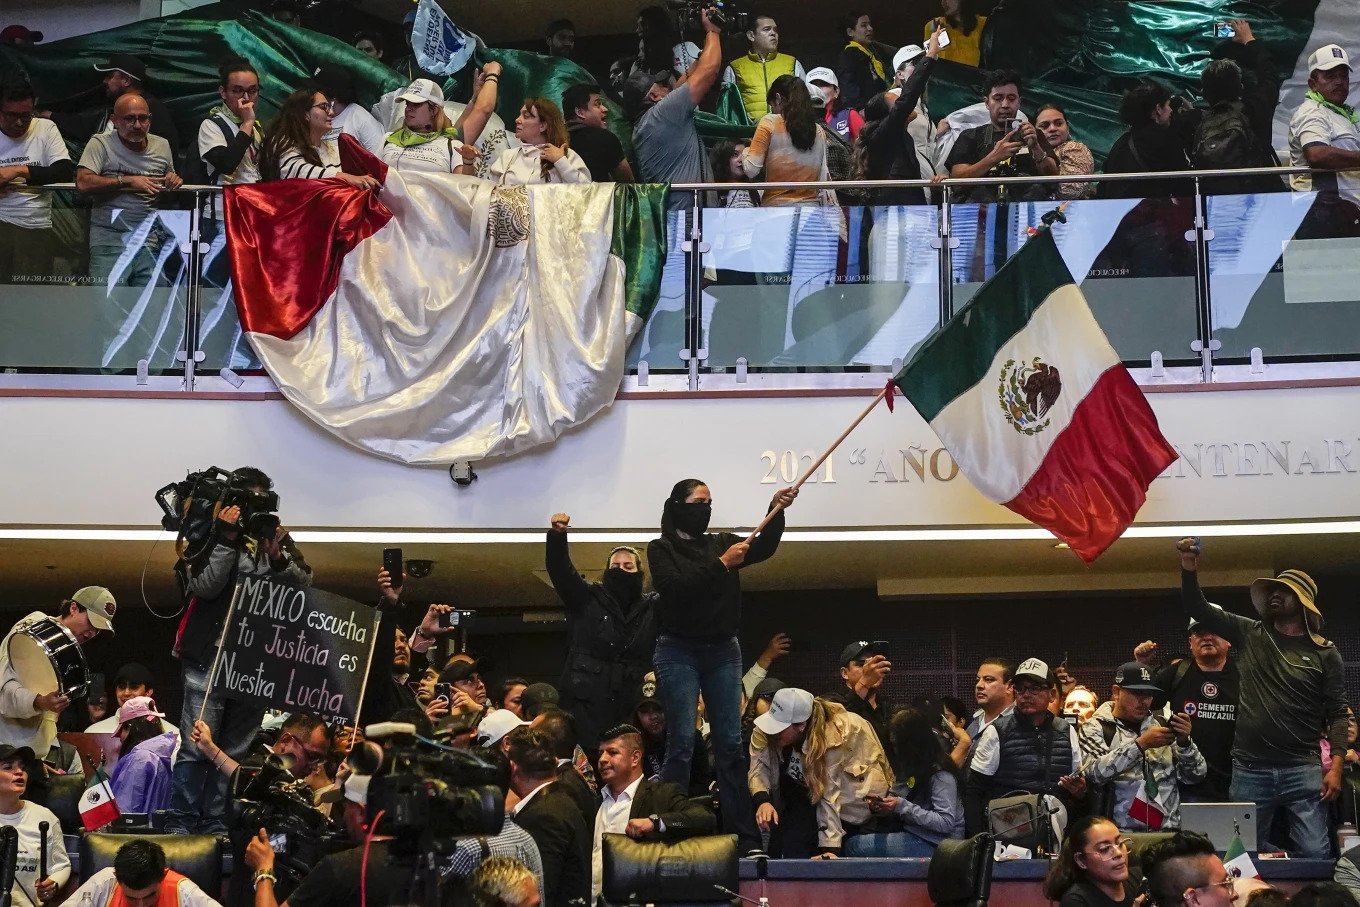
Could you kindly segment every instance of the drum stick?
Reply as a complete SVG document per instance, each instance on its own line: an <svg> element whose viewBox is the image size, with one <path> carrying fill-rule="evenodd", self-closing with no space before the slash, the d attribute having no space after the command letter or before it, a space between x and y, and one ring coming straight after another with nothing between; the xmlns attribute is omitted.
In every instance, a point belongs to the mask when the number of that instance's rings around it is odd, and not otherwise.
<svg viewBox="0 0 1360 907"><path fill-rule="evenodd" d="M48 838L49 824L46 820L39 823L40 843L40 858L39 881L44 880L48 877Z"/></svg>

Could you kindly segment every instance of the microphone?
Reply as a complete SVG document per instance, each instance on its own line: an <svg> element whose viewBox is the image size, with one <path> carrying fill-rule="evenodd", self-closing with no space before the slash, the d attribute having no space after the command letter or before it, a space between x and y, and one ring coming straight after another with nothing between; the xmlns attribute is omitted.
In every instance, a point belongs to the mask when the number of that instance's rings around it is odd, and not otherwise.
<svg viewBox="0 0 1360 907"><path fill-rule="evenodd" d="M38 880L45 880L48 876L48 838L49 824L46 820L39 823L40 843L40 866Z"/></svg>
<svg viewBox="0 0 1360 907"><path fill-rule="evenodd" d="M0 827L0 907L11 907L12 901L12 893L17 867L17 830L12 826Z"/></svg>
<svg viewBox="0 0 1360 907"><path fill-rule="evenodd" d="M758 900L744 896L721 885L713 884L715 889L730 898L742 901L762 907L768 907L769 903L768 898L762 897Z"/></svg>

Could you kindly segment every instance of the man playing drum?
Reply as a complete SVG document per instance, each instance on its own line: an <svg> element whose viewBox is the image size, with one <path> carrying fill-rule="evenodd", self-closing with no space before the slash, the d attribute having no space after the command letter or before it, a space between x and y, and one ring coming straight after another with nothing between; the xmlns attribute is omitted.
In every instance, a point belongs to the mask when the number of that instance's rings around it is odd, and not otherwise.
<svg viewBox="0 0 1360 907"><path fill-rule="evenodd" d="M112 619L117 608L112 592L103 587L87 586L62 603L62 612L56 619L36 610L19 620L0 643L0 744L31 748L36 754L47 754L57 735L57 716L70 704L72 683L86 684L89 678L76 676L84 672L84 660L78 650L102 631L113 632ZM55 690L45 671L32 671L32 657L16 657L13 650L16 636L25 636L23 647L29 654L43 648L52 661L52 675L58 678ZM28 641L42 628L44 620L49 625L44 642L35 644ZM77 645L74 651L69 651L72 638ZM32 686L44 687L45 692L39 693Z"/></svg>

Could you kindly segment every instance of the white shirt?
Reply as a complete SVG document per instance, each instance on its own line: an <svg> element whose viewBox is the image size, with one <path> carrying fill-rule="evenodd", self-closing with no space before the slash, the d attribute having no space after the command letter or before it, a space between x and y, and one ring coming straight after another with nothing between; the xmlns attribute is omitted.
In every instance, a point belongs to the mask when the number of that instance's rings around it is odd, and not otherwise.
<svg viewBox="0 0 1360 907"><path fill-rule="evenodd" d="M111 902L117 883L112 866L95 873L68 898L66 902L83 907L90 905L104 905ZM177 902L180 907L220 907L219 902L210 897L192 880L186 878L180 881L176 889Z"/></svg>
<svg viewBox="0 0 1360 907"><path fill-rule="evenodd" d="M322 137L325 142L338 144L340 133L352 135L364 147L376 156L381 155L387 133L375 117L360 105L351 102L339 113L332 116L332 128Z"/></svg>
<svg viewBox="0 0 1360 907"><path fill-rule="evenodd" d="M42 712L34 707L35 692L25 687L10 661L10 641L16 631L34 621L49 616L40 611L33 611L18 621L0 643L0 743L16 746L29 746L36 753L47 754L56 738L57 728L57 714L50 712Z"/></svg>
<svg viewBox="0 0 1360 907"><path fill-rule="evenodd" d="M15 165L47 166L57 161L70 159L57 126L49 120L34 117L25 133L18 139L13 139L0 132L0 167ZM0 194L0 221L28 229L50 229L52 225L51 214L51 195L45 192L21 189ZM21 187L25 183L21 180L9 185Z"/></svg>
<svg viewBox="0 0 1360 907"><path fill-rule="evenodd" d="M404 146L389 142L383 145L381 159L390 166L402 172L453 173L455 168L464 164L459 150L464 143L450 137L440 136L430 141L418 145Z"/></svg>
<svg viewBox="0 0 1360 907"><path fill-rule="evenodd" d="M642 778L638 776L616 799L608 785L601 785L602 802L595 818L592 851L592 896L591 903L595 903L602 894L603 875L602 856L602 838L605 833L624 834L626 830L633 801Z"/></svg>
<svg viewBox="0 0 1360 907"><path fill-rule="evenodd" d="M971 769L989 777L994 775L999 768L1000 760L999 736L993 723L986 727L976 741L970 765ZM1077 732L1075 726L1067 725L1071 747L1071 774L1077 774L1081 767L1082 756ZM1016 720L1025 720L1023 716L1019 716Z"/></svg>
<svg viewBox="0 0 1360 907"><path fill-rule="evenodd" d="M228 140L219 124L219 121L229 127L232 139L240 134L240 125L227 117L212 116L205 119L200 125L197 139L200 158L215 147L227 147ZM234 171L229 173L217 174L210 164L204 162L210 175L225 185L241 185L255 183L260 180L258 165L259 143L255 142L246 152Z"/></svg>
<svg viewBox="0 0 1360 907"><path fill-rule="evenodd" d="M549 779L531 791L526 795L512 808L511 813L512 818L516 817L525 806L541 791L554 781Z"/></svg>
<svg viewBox="0 0 1360 907"><path fill-rule="evenodd" d="M41 844L40 823L47 821L48 877L56 881L59 887L70 878L71 866L65 847L59 820L48 808L26 801L21 801L20 810L13 814L0 814L0 825L15 827L18 837L16 872L11 901L16 907L39 904L36 892L40 863L40 850Z"/></svg>
<svg viewBox="0 0 1360 907"><path fill-rule="evenodd" d="M1360 124L1350 122L1348 118L1311 99L1306 98L1291 119L1289 129L1290 166L1308 167L1303 150L1311 145L1324 144L1352 152L1360 151ZM1343 196L1360 204L1360 171L1338 171L1334 178L1336 190ZM1301 174L1291 177L1291 184L1296 191L1329 188L1334 177Z"/></svg>
<svg viewBox="0 0 1360 907"><path fill-rule="evenodd" d="M542 171L542 149L532 144L505 150L488 167L487 178L499 185L528 185L548 183L591 183L588 167L577 153L569 149L549 170L545 178Z"/></svg>

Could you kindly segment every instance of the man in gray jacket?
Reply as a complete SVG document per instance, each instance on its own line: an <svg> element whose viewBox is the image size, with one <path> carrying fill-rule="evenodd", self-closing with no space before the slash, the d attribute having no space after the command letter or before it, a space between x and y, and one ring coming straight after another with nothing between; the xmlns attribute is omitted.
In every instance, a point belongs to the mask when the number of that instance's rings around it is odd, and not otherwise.
<svg viewBox="0 0 1360 907"><path fill-rule="evenodd" d="M1183 713L1171 716L1169 726L1152 713L1152 700L1162 692L1155 686L1149 668L1133 661L1118 668L1110 701L1103 703L1078 731L1083 758L1082 774L1096 789L1095 811L1111 818L1121 830L1143 832L1180 828L1180 785L1202 782L1208 766L1191 737L1191 719Z"/></svg>

